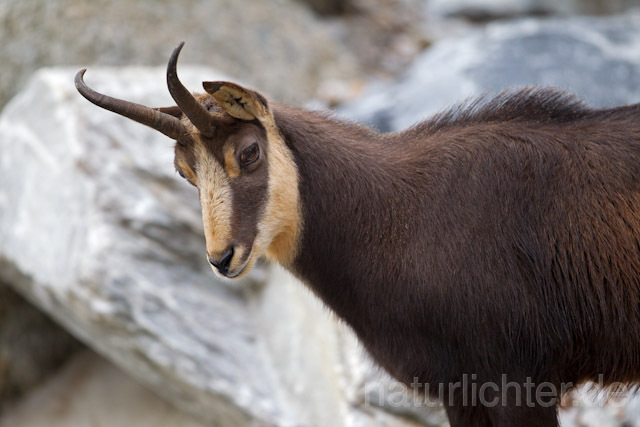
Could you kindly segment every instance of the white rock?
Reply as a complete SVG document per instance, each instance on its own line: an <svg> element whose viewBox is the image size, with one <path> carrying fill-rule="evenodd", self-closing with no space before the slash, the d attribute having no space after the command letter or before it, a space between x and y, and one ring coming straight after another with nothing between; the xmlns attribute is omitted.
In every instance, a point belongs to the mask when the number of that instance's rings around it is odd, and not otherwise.
<svg viewBox="0 0 640 427"><path fill-rule="evenodd" d="M172 142L165 137L87 103L73 88L73 71L44 70L38 73L26 89L7 106L0 120L1 186L0 223L0 252L4 262L17 268L27 278L15 286L88 343L113 359L135 376L141 377L161 394L208 419L226 419L230 425L245 424L250 420L280 424L291 423L290 412L271 397L278 385L268 361L258 349L252 318L242 295L236 290L216 282L205 259L196 192L176 177L172 164ZM115 73L111 70L89 70L85 78L93 87L111 94L155 105L170 105L169 97L154 88L163 87L163 71L138 68ZM189 86L195 88L197 79L223 77L213 70L185 69L180 72ZM160 95L144 97L147 92Z"/></svg>
<svg viewBox="0 0 640 427"><path fill-rule="evenodd" d="M368 405L364 391L366 382L375 380L376 369L367 359L349 328L339 323L306 288L281 269L256 269L245 282L218 282L206 262L203 233L196 191L174 173L172 142L161 134L90 104L76 92L73 81L74 70L47 69L37 73L24 91L8 104L0 118L0 276L63 324L79 338L171 402L209 422L227 426L267 425L290 426L409 426L419 413L427 421L433 412L401 407L391 414L384 405ZM162 68L129 68L121 69L89 69L84 80L98 91L152 106L171 105ZM180 74L187 87L198 90L201 81L225 78L212 69L181 67ZM434 426L443 421L436 416Z"/></svg>

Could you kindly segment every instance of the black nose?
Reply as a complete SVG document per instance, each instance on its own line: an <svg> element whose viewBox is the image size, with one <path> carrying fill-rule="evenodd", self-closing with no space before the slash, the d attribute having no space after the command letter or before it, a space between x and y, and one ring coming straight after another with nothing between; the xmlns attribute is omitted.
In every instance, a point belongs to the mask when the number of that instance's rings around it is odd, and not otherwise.
<svg viewBox="0 0 640 427"><path fill-rule="evenodd" d="M228 247L222 254L218 260L214 259L211 255L208 254L208 259L209 263L217 269L222 275L227 276L229 269L232 257L233 257L234 251L233 247Z"/></svg>

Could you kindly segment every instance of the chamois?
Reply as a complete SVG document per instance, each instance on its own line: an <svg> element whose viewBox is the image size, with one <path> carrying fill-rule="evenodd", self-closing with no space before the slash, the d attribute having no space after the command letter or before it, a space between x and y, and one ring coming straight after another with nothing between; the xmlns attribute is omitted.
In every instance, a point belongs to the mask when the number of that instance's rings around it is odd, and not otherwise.
<svg viewBox="0 0 640 427"><path fill-rule="evenodd" d="M596 110L555 89L528 88L481 99L447 111L400 133L385 134L327 115L268 102L263 95L229 82L203 82L206 94L192 95L178 79L175 68L182 43L173 52L167 70L168 89L178 106L154 109L99 94L84 84L84 69L76 75L76 88L92 103L154 128L175 140L175 168L199 191L208 259L215 273L230 278L245 275L261 255L278 262L300 279L350 326L377 363L399 380L414 387L426 384L431 395L441 386L443 402L452 426L557 426L557 398L564 385L599 379L605 386L640 381L640 105ZM528 388L537 394L532 401L523 401Z"/></svg>

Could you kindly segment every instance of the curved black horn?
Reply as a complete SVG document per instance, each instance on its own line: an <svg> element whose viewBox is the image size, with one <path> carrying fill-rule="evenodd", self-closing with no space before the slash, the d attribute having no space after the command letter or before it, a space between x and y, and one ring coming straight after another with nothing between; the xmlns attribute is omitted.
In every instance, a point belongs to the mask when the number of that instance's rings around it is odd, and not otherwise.
<svg viewBox="0 0 640 427"><path fill-rule="evenodd" d="M169 91L175 101L182 111L199 131L206 136L211 136L213 133L212 116L183 85L178 78L176 69L178 57L181 50L185 42L181 42L174 50L169 61L167 69L167 82Z"/></svg>
<svg viewBox="0 0 640 427"><path fill-rule="evenodd" d="M122 100L104 95L97 92L87 86L83 79L86 69L78 71L75 77L75 86L82 96L94 104L100 107L131 119L159 131L165 135L173 139L178 139L186 134L184 127L179 119L164 112L135 103Z"/></svg>

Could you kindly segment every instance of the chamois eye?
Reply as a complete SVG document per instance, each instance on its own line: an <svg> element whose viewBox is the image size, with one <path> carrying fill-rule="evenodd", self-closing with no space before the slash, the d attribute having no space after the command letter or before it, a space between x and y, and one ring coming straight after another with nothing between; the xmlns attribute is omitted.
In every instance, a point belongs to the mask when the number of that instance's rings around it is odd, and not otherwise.
<svg viewBox="0 0 640 427"><path fill-rule="evenodd" d="M258 144L254 142L253 144L243 150L240 156L240 160L241 166L247 166L253 163L258 160L260 153Z"/></svg>
<svg viewBox="0 0 640 427"><path fill-rule="evenodd" d="M183 171L179 169L178 172L178 173L183 179L187 179L186 176Z"/></svg>

